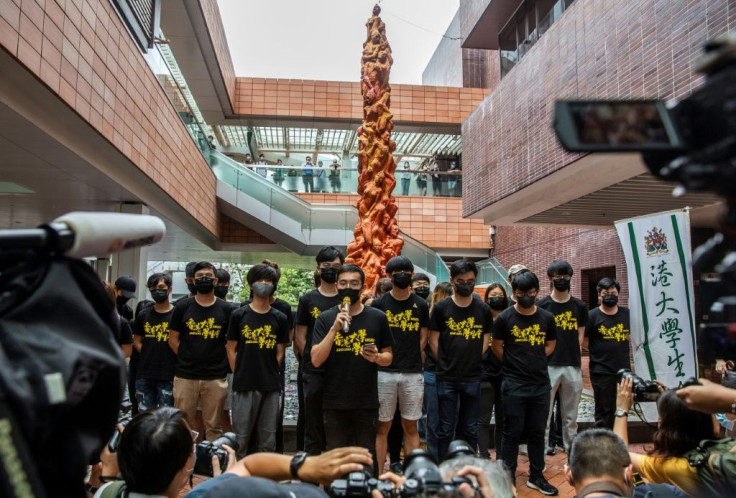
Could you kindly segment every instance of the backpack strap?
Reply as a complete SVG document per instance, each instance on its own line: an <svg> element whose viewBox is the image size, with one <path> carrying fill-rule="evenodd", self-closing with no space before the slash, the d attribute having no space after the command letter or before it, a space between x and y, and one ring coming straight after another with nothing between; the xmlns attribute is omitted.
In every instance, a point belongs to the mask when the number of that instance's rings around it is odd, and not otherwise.
<svg viewBox="0 0 736 498"><path fill-rule="evenodd" d="M710 439L702 440L695 449L689 451L682 456L687 459L690 466L694 468L698 468L708 463L711 455L712 447L719 445L729 445L729 452L736 451L736 441L730 438L722 438L713 440Z"/></svg>
<svg viewBox="0 0 736 498"><path fill-rule="evenodd" d="M123 480L119 480L113 482L105 487L100 494L100 498L122 498L127 495L127 488Z"/></svg>

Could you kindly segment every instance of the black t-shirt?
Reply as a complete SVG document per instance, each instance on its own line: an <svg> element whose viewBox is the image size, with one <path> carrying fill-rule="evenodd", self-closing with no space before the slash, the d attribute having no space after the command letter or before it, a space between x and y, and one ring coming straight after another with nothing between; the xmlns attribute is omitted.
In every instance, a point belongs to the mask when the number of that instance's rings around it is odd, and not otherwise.
<svg viewBox="0 0 736 498"><path fill-rule="evenodd" d="M194 297L182 301L175 307L169 329L180 333L180 345L177 357L176 377L188 379L211 380L225 378L228 371L228 365L225 347L228 322L232 309L232 305L218 298L213 305L206 307L199 305Z"/></svg>
<svg viewBox="0 0 736 498"><path fill-rule="evenodd" d="M417 373L422 373L422 364L420 346L421 328L429 326L429 317L428 306L425 300L414 294L410 294L409 298L403 301L398 301L388 292L373 300L371 306L384 312L388 321L392 337L393 362L387 367L379 367L379 370L396 372Z"/></svg>
<svg viewBox="0 0 736 498"><path fill-rule="evenodd" d="M157 381L173 381L176 365L176 356L171 349L168 343L170 324L173 313L173 307L169 312L159 313L152 307L148 307L139 314L134 323L134 335L142 337L140 357L139 356L137 377Z"/></svg>
<svg viewBox="0 0 736 498"><path fill-rule="evenodd" d="M233 374L233 391L278 391L281 386L279 365L277 359L276 345L289 343L288 322L286 316L280 311L272 307L267 313L258 313L249 306L244 306L233 312L231 316L227 333L227 341L237 341L235 370Z"/></svg>
<svg viewBox="0 0 736 498"><path fill-rule="evenodd" d="M302 296L299 300L296 319L296 326L303 325L307 326L306 341L303 361L304 367L312 369L310 353L313 342L313 333L316 320L320 315L324 311L340 304L340 299L338 295L327 297L322 295L316 288ZM328 329L333 324L329 323Z"/></svg>
<svg viewBox="0 0 736 498"><path fill-rule="evenodd" d="M481 375L482 348L485 334L490 334L493 320L489 306L478 299L473 299L470 305L464 308L460 307L453 301L451 296L434 305L430 319L430 330L440 332L438 348L437 379L445 380L470 382L479 380Z"/></svg>
<svg viewBox="0 0 736 498"><path fill-rule="evenodd" d="M587 307L583 301L571 296L567 302L561 303L555 301L549 295L537 302L537 306L552 313L555 319L557 335L557 341L555 350L548 358L548 365L553 366L568 366L581 367L580 347L578 331L580 327L585 327L588 313Z"/></svg>
<svg viewBox="0 0 736 498"><path fill-rule="evenodd" d="M528 385L549 385L550 381L547 368L547 357L545 353L545 342L556 340L556 328L554 316L549 312L538 307L533 315L523 315L513 308L509 308L500 313L496 318L493 329L493 338L504 341L502 371L503 378L518 383Z"/></svg>
<svg viewBox="0 0 736 498"><path fill-rule="evenodd" d="M483 355L481 365L481 381L488 382L499 380L502 375L502 364L494 354L491 347L489 346Z"/></svg>
<svg viewBox="0 0 736 498"><path fill-rule="evenodd" d="M290 304L284 300L277 298L271 303L271 307L281 312L286 316L288 329L291 330L294 326L294 318L292 312L292 308ZM252 298L244 301L240 305L241 308L252 302Z"/></svg>
<svg viewBox="0 0 736 498"><path fill-rule="evenodd" d="M339 332L335 335L330 354L323 367L325 372L324 382L323 409L375 409L379 408L377 386L377 364L369 362L360 355L361 348L368 344L375 344L379 352L384 348L391 346L390 328L384 312L374 308L365 307L361 313L352 317L348 333ZM335 321L340 308L334 307L323 312L316 321L314 329L314 344L320 343L325 337Z"/></svg>
<svg viewBox="0 0 736 498"><path fill-rule="evenodd" d="M123 345L133 344L132 331L130 323L125 317L119 316L120 322L120 333L118 337L118 344L122 346Z"/></svg>
<svg viewBox="0 0 736 498"><path fill-rule="evenodd" d="M629 347L630 329L629 309L619 306L616 315L606 315L598 307L589 311L586 329L586 335L589 339L590 364L589 368L591 373L615 375L620 368L630 369Z"/></svg>

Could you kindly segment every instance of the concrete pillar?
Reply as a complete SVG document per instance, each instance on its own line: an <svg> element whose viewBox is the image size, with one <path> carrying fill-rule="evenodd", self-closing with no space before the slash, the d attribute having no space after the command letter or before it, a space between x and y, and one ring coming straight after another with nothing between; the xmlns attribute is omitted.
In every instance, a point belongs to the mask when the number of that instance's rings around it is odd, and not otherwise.
<svg viewBox="0 0 736 498"><path fill-rule="evenodd" d="M109 281L110 277L109 273L110 269L110 258L97 258L93 264L93 268L96 273L101 280L105 281Z"/></svg>
<svg viewBox="0 0 736 498"><path fill-rule="evenodd" d="M147 279L147 264L148 258L147 256L148 250L147 246L134 249L130 249L111 255L111 269L110 280L112 284L120 276L131 276L136 282L136 300L128 303L134 309L136 302L147 298L147 289L145 284ZM138 214L149 215L149 207L140 203L122 203L119 207L119 212L130 214Z"/></svg>

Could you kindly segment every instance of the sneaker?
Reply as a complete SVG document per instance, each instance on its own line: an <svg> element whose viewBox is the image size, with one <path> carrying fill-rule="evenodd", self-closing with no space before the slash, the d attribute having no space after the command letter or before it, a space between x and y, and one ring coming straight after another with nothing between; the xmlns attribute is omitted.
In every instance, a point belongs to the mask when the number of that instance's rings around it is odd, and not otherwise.
<svg viewBox="0 0 736 498"><path fill-rule="evenodd" d="M551 456L555 455L556 452L555 447L549 446L546 451L546 455Z"/></svg>
<svg viewBox="0 0 736 498"><path fill-rule="evenodd" d="M519 453L523 455L527 455L528 453L527 448L527 444L523 444L519 446Z"/></svg>
<svg viewBox="0 0 736 498"><path fill-rule="evenodd" d="M558 495L558 489L550 484L544 477L539 477L537 478L528 480L526 484L528 488L534 489L540 492L545 495Z"/></svg>
<svg viewBox="0 0 736 498"><path fill-rule="evenodd" d="M568 449L562 444L556 444L555 447L556 450L561 453L568 453Z"/></svg>
<svg viewBox="0 0 736 498"><path fill-rule="evenodd" d="M402 466L400 462L395 462L390 464L390 471L399 476L403 476L403 471Z"/></svg>

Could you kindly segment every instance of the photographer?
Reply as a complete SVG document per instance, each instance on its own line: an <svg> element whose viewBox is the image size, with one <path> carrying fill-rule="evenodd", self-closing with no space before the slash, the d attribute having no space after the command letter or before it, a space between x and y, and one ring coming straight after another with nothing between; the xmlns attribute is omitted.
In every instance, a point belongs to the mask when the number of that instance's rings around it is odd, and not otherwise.
<svg viewBox="0 0 736 498"><path fill-rule="evenodd" d="M697 470L689 464L685 454L697 447L701 440L718 438L717 424L713 416L694 411L688 408L674 389L663 390L657 401L657 407L659 415L658 428L653 437L653 447L646 455L630 452L634 471L639 473L650 482L673 484L692 496L699 496L699 479ZM634 400L632 377L624 377L618 385L617 392L614 431L628 445L627 417Z"/></svg>

